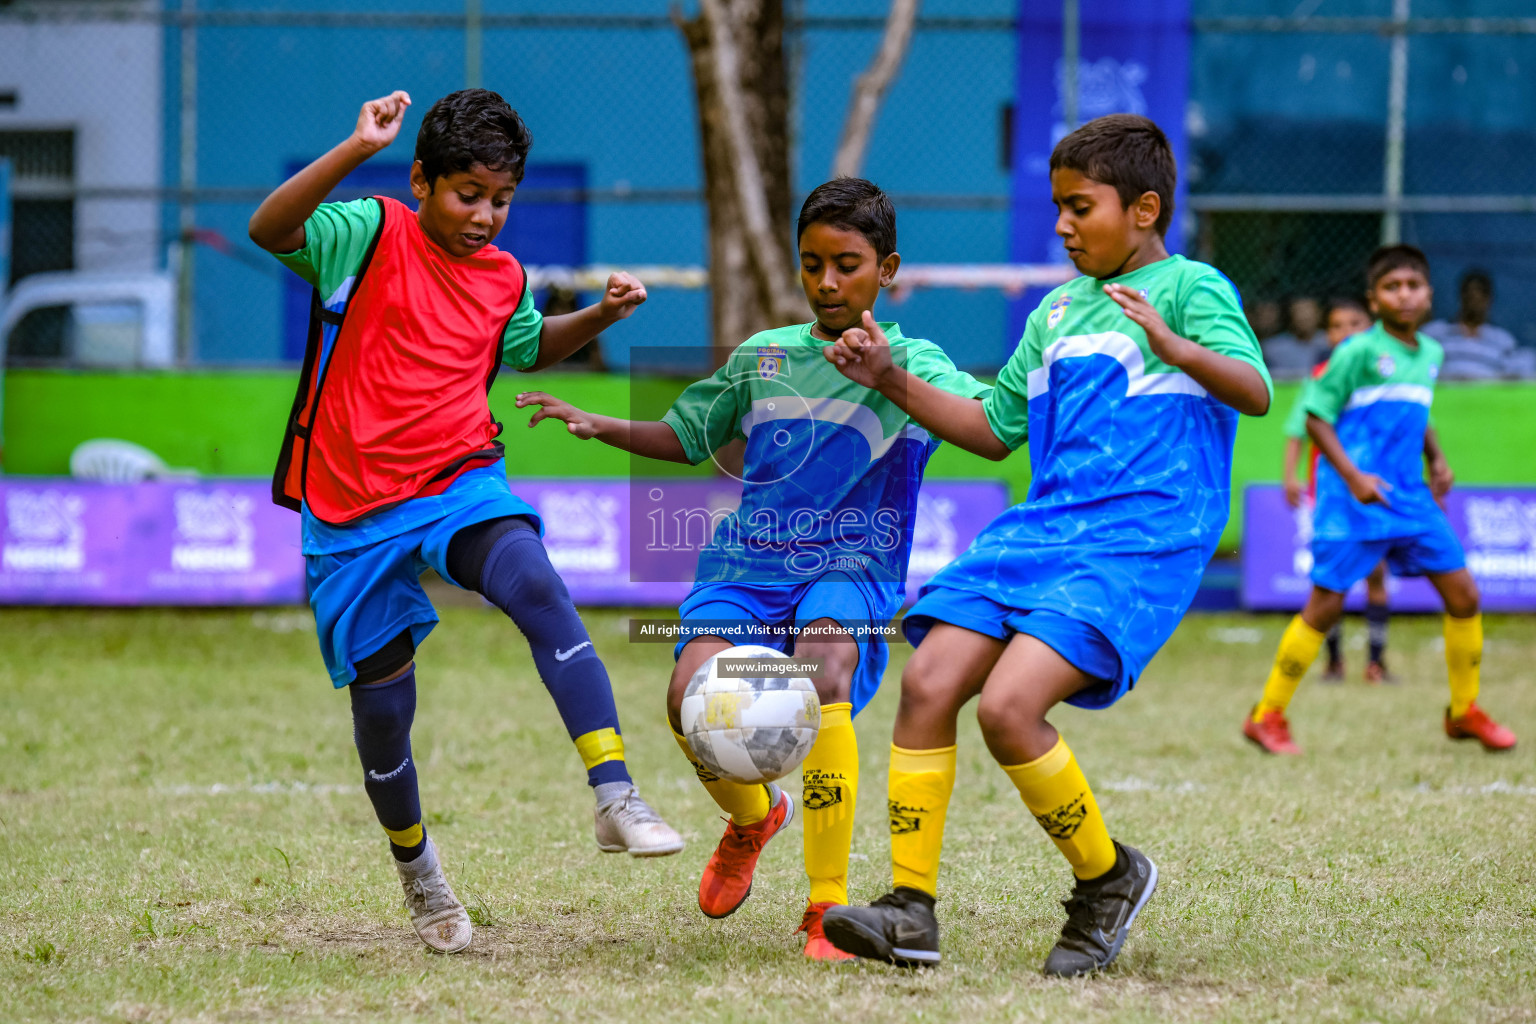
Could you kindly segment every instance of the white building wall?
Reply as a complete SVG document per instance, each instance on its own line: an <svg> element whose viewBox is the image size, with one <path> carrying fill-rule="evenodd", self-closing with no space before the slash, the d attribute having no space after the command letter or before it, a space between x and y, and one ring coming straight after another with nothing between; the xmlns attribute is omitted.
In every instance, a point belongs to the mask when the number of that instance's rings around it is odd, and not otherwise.
<svg viewBox="0 0 1536 1024"><path fill-rule="evenodd" d="M157 21L64 22L0 20L0 91L15 91L16 106L0 109L0 130L73 128L75 135L75 186L83 189L108 188L156 189L162 186L163 28ZM75 205L75 263L78 269L112 271L157 270L163 259L159 203L152 198L80 198ZM23 179L12 182L19 198L39 194L39 185Z"/></svg>

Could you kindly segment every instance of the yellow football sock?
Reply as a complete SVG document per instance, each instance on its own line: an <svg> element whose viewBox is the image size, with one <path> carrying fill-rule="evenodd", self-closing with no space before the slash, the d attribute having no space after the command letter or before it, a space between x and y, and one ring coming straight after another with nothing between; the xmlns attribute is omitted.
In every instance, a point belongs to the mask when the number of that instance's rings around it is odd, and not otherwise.
<svg viewBox="0 0 1536 1024"><path fill-rule="evenodd" d="M1477 614L1467 618L1456 618L1446 614L1444 621L1445 652L1451 697L1450 712L1452 717L1462 717L1478 696L1480 684L1480 666L1483 644L1482 615Z"/></svg>
<svg viewBox="0 0 1536 1024"><path fill-rule="evenodd" d="M1301 679L1315 658L1325 638L1325 634L1314 629L1298 614L1291 621L1282 636L1272 669L1265 684L1262 696L1254 710L1254 720L1258 721L1262 714L1269 711L1285 712Z"/></svg>
<svg viewBox="0 0 1536 1024"><path fill-rule="evenodd" d="M692 765L699 780L718 806L729 815L732 822L738 825L751 825L763 821L771 810L767 786L742 784L721 778L701 763L694 755L685 737L673 730L673 735L679 747Z"/></svg>
<svg viewBox="0 0 1536 1024"><path fill-rule="evenodd" d="M889 773L888 804L894 886L915 888L935 897L946 812L956 777L956 746L925 750L908 750L892 744Z"/></svg>
<svg viewBox="0 0 1536 1024"><path fill-rule="evenodd" d="M1070 863L1076 876L1084 879L1097 878L1115 867L1117 855L1092 792L1075 758L1063 739L1059 736L1056 745L1042 757L1020 765L1002 766L1019 791L1025 805Z"/></svg>
<svg viewBox="0 0 1536 1024"><path fill-rule="evenodd" d="M810 902L815 903L831 902L844 905L848 903L847 876L859 775L859 766L856 734L851 721L852 707L850 703L822 704L820 729L816 740L802 765L805 863L810 882Z"/></svg>

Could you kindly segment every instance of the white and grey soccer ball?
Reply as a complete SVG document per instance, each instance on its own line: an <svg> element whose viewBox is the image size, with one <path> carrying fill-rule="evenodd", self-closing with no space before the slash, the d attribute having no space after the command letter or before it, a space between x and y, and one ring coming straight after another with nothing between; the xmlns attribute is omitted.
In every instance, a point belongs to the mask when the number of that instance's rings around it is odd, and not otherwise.
<svg viewBox="0 0 1536 1024"><path fill-rule="evenodd" d="M811 679L798 675L720 673L722 661L789 661L785 654L761 645L740 645L723 651L707 660L692 676L681 703L680 715L683 733L698 760L708 769L723 778L746 784L764 783L783 777L801 764L814 743L820 727L820 700Z"/></svg>

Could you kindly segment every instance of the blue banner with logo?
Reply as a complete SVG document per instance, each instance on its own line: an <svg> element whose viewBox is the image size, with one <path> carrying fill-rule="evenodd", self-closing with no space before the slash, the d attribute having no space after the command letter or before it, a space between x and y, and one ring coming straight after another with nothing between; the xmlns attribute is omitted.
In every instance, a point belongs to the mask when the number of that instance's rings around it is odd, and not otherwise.
<svg viewBox="0 0 1536 1024"><path fill-rule="evenodd" d="M1110 113L1137 113L1153 119L1169 137L1180 169L1175 215L1167 236L1169 252L1181 252L1183 235L1179 213L1184 206L1186 141L1184 126L1189 80L1190 0L1094 0L1080 3L1079 52L1077 82L1079 124ZM1055 143L1070 130L1065 122L1062 4L1039 0L1020 0L1018 22L1018 71L1012 128L1011 260L1021 263L1067 262L1054 230L1055 212L1050 200L1049 159ZM1025 318L1042 297L1038 290L1015 304L1011 321L1015 338L1022 333Z"/></svg>

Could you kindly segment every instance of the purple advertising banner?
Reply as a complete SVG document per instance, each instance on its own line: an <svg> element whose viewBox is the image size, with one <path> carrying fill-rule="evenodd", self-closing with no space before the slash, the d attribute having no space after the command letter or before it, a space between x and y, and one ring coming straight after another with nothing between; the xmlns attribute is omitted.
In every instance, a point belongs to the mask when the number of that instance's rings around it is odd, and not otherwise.
<svg viewBox="0 0 1536 1024"><path fill-rule="evenodd" d="M267 481L231 480L123 485L82 483L64 479L0 478L0 604L123 605L226 605L303 603L305 597L298 515L273 505ZM591 605L677 605L689 589L688 581L638 582L632 569L629 506L631 480L525 480L513 481L514 490L541 511L549 555L577 603ZM908 594L959 553L1009 502L1005 484L986 482L932 482L921 489ZM687 482L707 508L720 486L705 480Z"/></svg>
<svg viewBox="0 0 1536 1024"><path fill-rule="evenodd" d="M271 504L270 485L264 481L151 482L129 485L82 483L66 480L12 478L0 481L3 527L0 533L0 604L210 605L299 603L305 598L297 515Z"/></svg>
<svg viewBox="0 0 1536 1024"><path fill-rule="evenodd" d="M1485 611L1536 611L1536 488L1455 488L1446 499L1446 512L1453 529L1466 548L1467 566L1478 585ZM1253 485L1245 489L1242 564L1242 602L1249 610L1299 610L1311 589L1311 508L1307 505L1292 510L1285 502L1282 488L1276 485ZM1389 576L1387 583L1394 611L1438 612L1442 607L1437 594L1423 578L1399 579ZM1365 606L1363 581L1347 594L1346 607L1355 611Z"/></svg>

